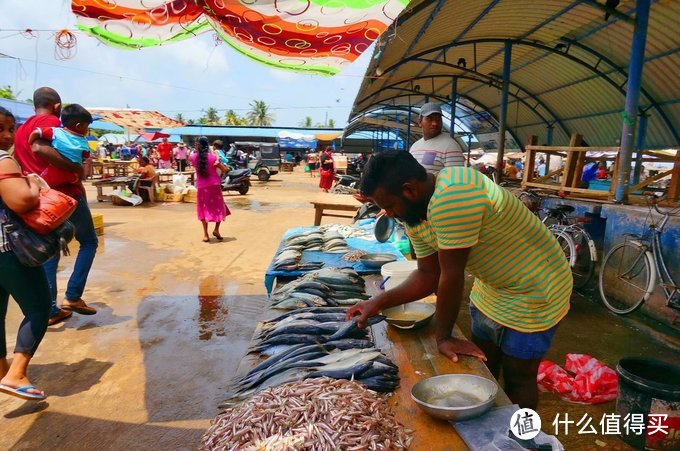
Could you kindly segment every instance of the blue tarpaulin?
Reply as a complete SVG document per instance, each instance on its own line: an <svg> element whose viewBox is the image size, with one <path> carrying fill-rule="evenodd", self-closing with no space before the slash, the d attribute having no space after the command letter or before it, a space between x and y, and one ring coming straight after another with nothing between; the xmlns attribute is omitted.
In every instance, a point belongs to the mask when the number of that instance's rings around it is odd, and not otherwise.
<svg viewBox="0 0 680 451"><path fill-rule="evenodd" d="M316 251L303 251L301 262L323 262L325 267L351 267L360 274L380 274L380 269L366 267L362 262L348 262L342 259L344 253L335 254ZM295 227L287 230L284 234L280 245L265 274L265 284L268 294L272 292L274 281L277 277L299 277L310 271L308 270L281 271L273 270L274 260L279 253L286 238L294 234L298 234L317 227ZM348 246L351 250L362 250L368 253L389 253L395 255L397 261L406 259L390 242L380 243L373 239L369 240L362 238L352 237L346 239Z"/></svg>

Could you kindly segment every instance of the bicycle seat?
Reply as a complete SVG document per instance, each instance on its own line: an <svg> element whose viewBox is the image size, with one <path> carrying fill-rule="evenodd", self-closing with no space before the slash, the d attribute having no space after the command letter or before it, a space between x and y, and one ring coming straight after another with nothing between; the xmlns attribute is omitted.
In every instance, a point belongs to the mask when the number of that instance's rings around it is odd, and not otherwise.
<svg viewBox="0 0 680 451"><path fill-rule="evenodd" d="M551 214L566 214L571 213L575 211L575 207L568 205L558 205L556 206L548 209Z"/></svg>

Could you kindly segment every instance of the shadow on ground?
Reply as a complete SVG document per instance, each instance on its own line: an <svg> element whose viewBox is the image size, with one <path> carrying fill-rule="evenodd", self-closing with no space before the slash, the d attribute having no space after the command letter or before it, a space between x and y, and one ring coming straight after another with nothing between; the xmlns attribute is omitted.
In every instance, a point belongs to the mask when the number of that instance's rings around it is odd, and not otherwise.
<svg viewBox="0 0 680 451"><path fill-rule="evenodd" d="M188 449L185 443L193 443L198 444L204 431L196 428L117 422L47 411L41 414L22 437L13 449L57 449L82 450L105 449ZM59 429L55 429L52 425L59 425Z"/></svg>

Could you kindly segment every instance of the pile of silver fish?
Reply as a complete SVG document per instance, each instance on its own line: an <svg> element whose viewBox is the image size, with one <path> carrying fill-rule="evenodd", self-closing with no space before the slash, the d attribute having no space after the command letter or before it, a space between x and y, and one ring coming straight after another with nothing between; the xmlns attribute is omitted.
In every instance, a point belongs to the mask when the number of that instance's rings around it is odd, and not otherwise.
<svg viewBox="0 0 680 451"><path fill-rule="evenodd" d="M406 450L413 439L413 431L407 429L397 422L385 396L370 391L352 381L323 378L289 383L262 391L238 405L226 410L216 418L201 440L201 450L345 450L349 451L368 450Z"/></svg>
<svg viewBox="0 0 680 451"><path fill-rule="evenodd" d="M273 269L282 271L303 270L311 270L321 268L324 262L301 262L303 251L320 251L328 253L347 253L349 249L344 237L336 231L322 230L317 228L309 230L289 236L283 243L279 252L274 259Z"/></svg>
<svg viewBox="0 0 680 451"><path fill-rule="evenodd" d="M345 305L353 305L370 297L365 294L365 281L357 272L350 268L335 268L331 267L309 272L303 276L287 284L277 287L270 296L273 308L286 310L307 307L321 307L328 306L335 307Z"/></svg>
<svg viewBox="0 0 680 451"><path fill-rule="evenodd" d="M295 310L263 323L258 336L258 343L249 350L269 357L234 382L232 400L242 399L264 389L292 381L323 377L331 377L335 379L352 379L375 391L382 392L391 392L398 386L398 367L378 349L373 342L365 339L367 332L357 326L357 318L345 322L346 308L317 308ZM373 325L383 321L386 317L378 315L369 319L367 325Z"/></svg>

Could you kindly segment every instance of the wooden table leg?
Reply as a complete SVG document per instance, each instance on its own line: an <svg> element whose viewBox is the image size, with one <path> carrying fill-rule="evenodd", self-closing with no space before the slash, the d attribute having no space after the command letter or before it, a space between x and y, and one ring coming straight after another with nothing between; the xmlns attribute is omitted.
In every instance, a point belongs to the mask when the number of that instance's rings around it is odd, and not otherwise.
<svg viewBox="0 0 680 451"><path fill-rule="evenodd" d="M315 219L314 224L315 226L319 226L321 224L321 220L323 215L323 207L316 205L315 206Z"/></svg>
<svg viewBox="0 0 680 451"><path fill-rule="evenodd" d="M102 186L98 185L97 187L96 185L97 191L97 200L100 202L104 201L105 199L103 195L102 188Z"/></svg>

